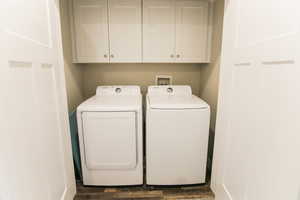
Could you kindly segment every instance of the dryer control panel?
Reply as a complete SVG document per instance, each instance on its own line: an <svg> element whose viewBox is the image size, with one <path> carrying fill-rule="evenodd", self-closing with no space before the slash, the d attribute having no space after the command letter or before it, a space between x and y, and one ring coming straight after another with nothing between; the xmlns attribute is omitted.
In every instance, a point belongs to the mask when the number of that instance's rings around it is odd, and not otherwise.
<svg viewBox="0 0 300 200"><path fill-rule="evenodd" d="M103 96L120 95L139 95L141 94L140 87L138 86L98 86L97 88L96 95L99 96Z"/></svg>

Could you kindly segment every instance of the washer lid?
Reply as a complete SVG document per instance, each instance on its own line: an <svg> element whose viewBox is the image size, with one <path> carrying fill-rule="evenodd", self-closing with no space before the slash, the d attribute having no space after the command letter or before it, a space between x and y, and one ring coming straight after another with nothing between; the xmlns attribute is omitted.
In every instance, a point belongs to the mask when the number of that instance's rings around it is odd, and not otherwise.
<svg viewBox="0 0 300 200"><path fill-rule="evenodd" d="M150 108L155 109L200 109L209 108L209 105L204 101L198 97L194 95L190 95L192 96L148 96L149 104Z"/></svg>
<svg viewBox="0 0 300 200"><path fill-rule="evenodd" d="M87 100L80 105L78 106L77 111L129 111L136 111L142 108L142 99L141 95L135 95L129 96L131 95L125 96L98 96L96 95Z"/></svg>

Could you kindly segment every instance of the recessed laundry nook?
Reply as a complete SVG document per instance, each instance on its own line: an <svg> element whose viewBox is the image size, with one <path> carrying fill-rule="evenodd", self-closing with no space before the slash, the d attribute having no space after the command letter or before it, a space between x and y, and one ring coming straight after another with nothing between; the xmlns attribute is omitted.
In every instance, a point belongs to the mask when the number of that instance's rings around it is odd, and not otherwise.
<svg viewBox="0 0 300 200"><path fill-rule="evenodd" d="M0 200L214 200L300 200L300 122L300 69L299 65L300 55L300 1L293 0L75 0L4 0L0 9L0 153Z"/></svg>
<svg viewBox="0 0 300 200"><path fill-rule="evenodd" d="M78 143L75 157L77 158L77 179L87 186L127 186L132 185L157 186L188 186L196 184L208 185L210 179L214 131L215 127L218 86L219 61L221 49L224 1L194 0L72 0L67 0L61 4L63 41L69 110L73 123L74 136Z"/></svg>

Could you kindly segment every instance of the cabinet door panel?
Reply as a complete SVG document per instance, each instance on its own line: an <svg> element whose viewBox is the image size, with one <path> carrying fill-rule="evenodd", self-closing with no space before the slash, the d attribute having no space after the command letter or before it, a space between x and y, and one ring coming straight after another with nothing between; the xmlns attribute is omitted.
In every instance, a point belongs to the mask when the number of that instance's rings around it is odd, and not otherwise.
<svg viewBox="0 0 300 200"><path fill-rule="evenodd" d="M141 19L141 0L109 0L109 22L110 44L111 57L110 60L112 62L142 62L142 44L141 34L142 30Z"/></svg>
<svg viewBox="0 0 300 200"><path fill-rule="evenodd" d="M74 38L76 42L76 47L75 47L77 62L109 62L108 26L107 11L107 0L73 0L74 31L75 36Z"/></svg>
<svg viewBox="0 0 300 200"><path fill-rule="evenodd" d="M175 62L175 4L174 0L144 0L143 21L143 62Z"/></svg>
<svg viewBox="0 0 300 200"><path fill-rule="evenodd" d="M208 48L208 17L209 3L207 2L196 0L177 0L176 3L176 56L177 62L206 62L208 55L207 56Z"/></svg>

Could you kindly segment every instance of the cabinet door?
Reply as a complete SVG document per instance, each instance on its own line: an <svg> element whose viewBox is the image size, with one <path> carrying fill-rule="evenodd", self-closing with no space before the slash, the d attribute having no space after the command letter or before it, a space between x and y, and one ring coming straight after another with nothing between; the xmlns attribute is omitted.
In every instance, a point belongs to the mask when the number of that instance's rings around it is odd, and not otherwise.
<svg viewBox="0 0 300 200"><path fill-rule="evenodd" d="M109 0L109 22L110 44L110 53L111 51L110 60L112 62L142 62L142 44L141 34L142 30L141 19L141 0Z"/></svg>
<svg viewBox="0 0 300 200"><path fill-rule="evenodd" d="M143 62L175 62L175 0L144 0L143 19Z"/></svg>
<svg viewBox="0 0 300 200"><path fill-rule="evenodd" d="M73 0L74 31L75 47L74 49L75 51L76 62L86 62L84 63L93 62L109 62L108 26L107 11L107 0Z"/></svg>
<svg viewBox="0 0 300 200"><path fill-rule="evenodd" d="M176 0L176 62L207 62L208 56L208 37L209 3L204 1L194 0Z"/></svg>

